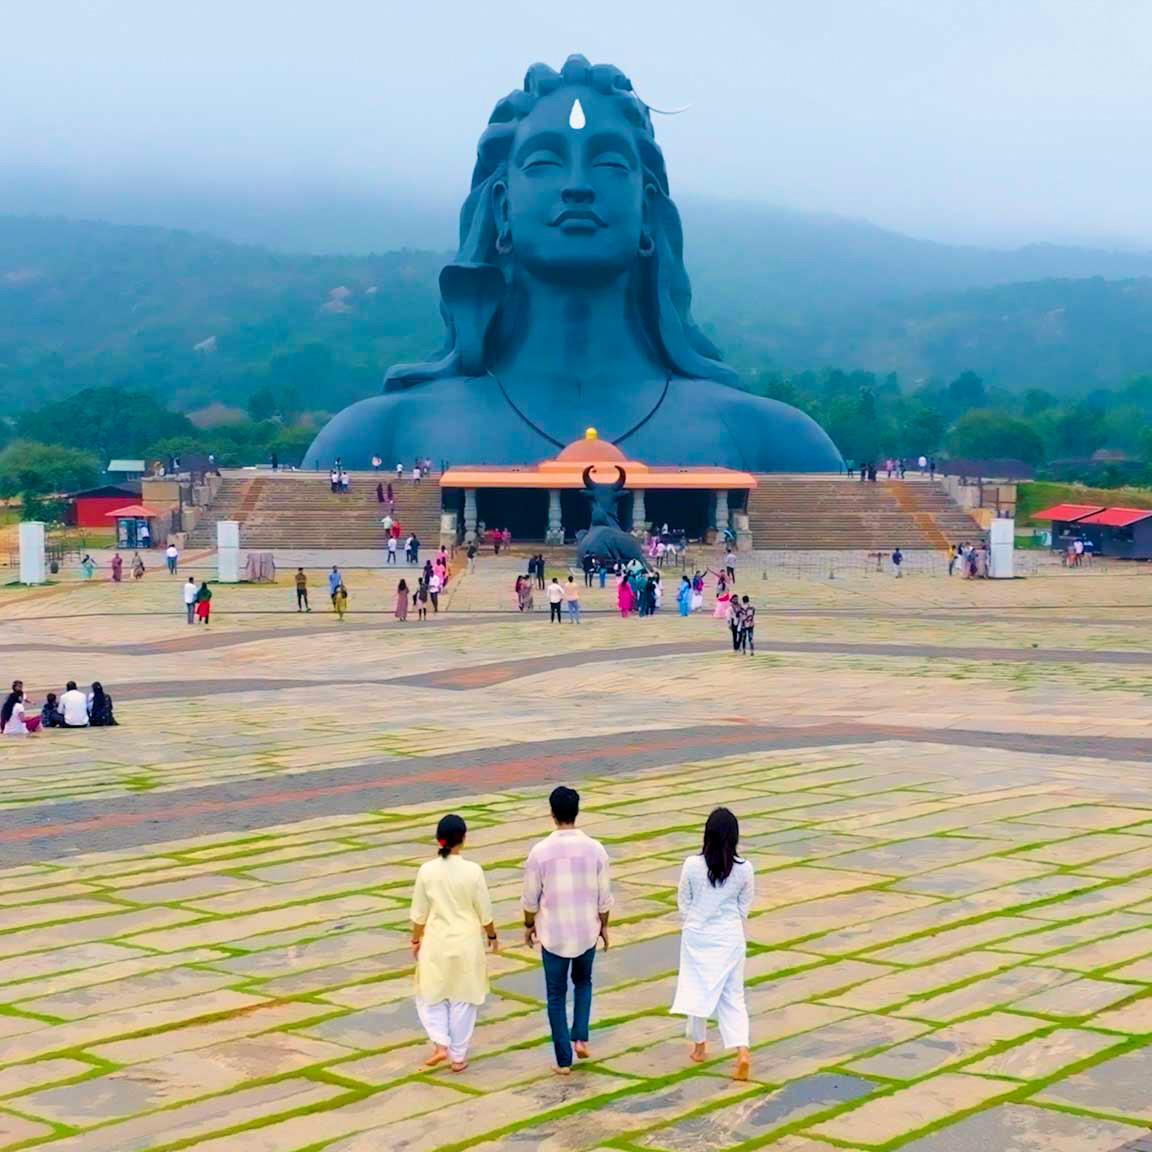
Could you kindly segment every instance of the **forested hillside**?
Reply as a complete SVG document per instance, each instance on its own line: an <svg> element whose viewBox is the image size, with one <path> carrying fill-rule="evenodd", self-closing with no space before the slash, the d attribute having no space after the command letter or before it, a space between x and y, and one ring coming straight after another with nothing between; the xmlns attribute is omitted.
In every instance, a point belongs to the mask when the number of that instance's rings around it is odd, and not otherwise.
<svg viewBox="0 0 1152 1152"><path fill-rule="evenodd" d="M857 223L788 213L687 205L686 213L695 314L754 391L780 397L809 411L826 426L847 457L934 452L988 459L1011 458L1077 475L1120 466L1084 462L1098 450L1131 458L1125 476L1149 457L1148 422L1152 409L1152 257L1074 249L1036 248L1007 253L926 244ZM436 277L448 254L405 250L377 255L297 255L238 245L197 234L51 219L0 217L0 441L14 439L112 455L211 449L222 463L247 463L276 451L286 463L298 455L323 416L377 390L390 363L426 357L442 340ZM28 470L18 452L12 468Z"/></svg>
<svg viewBox="0 0 1152 1152"><path fill-rule="evenodd" d="M298 256L227 243L202 235L59 220L0 217L0 400L10 412L90 386L118 384L151 390L182 411L217 401L241 405L264 385L273 388L287 409L334 409L375 389L389 363L426 355L441 339L435 279L446 254L408 251L378 255ZM1056 248L1000 253L923 243L857 223L806 216L690 206L688 262L694 281L696 314L734 364L749 373L766 370L788 373L832 367L898 374L906 384L976 371L992 386L1083 392L1152 369L1152 278L1152 258Z"/></svg>

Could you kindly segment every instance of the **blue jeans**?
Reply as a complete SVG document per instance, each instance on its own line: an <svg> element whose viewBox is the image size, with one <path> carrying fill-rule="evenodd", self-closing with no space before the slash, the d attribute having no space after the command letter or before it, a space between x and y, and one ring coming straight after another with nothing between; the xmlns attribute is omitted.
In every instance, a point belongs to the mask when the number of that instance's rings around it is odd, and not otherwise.
<svg viewBox="0 0 1152 1152"><path fill-rule="evenodd" d="M578 601L568 601L567 606L569 619L573 622L580 623L580 606Z"/></svg>
<svg viewBox="0 0 1152 1152"><path fill-rule="evenodd" d="M573 958L561 957L541 947L545 978L548 1017L557 1066L563 1068L571 1067L573 1060L572 1041L588 1042L592 992L592 971L596 950L594 946L580 956ZM573 1020L569 1029L567 1013L567 998L569 967L573 989Z"/></svg>

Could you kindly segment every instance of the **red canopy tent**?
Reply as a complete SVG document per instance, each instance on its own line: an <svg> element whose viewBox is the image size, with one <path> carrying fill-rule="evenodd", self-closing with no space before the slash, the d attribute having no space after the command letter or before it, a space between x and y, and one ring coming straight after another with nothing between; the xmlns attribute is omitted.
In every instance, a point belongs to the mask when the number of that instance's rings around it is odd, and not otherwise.
<svg viewBox="0 0 1152 1152"><path fill-rule="evenodd" d="M110 511L104 514L109 518L126 519L151 519L157 517L161 514L140 504L134 504Z"/></svg>

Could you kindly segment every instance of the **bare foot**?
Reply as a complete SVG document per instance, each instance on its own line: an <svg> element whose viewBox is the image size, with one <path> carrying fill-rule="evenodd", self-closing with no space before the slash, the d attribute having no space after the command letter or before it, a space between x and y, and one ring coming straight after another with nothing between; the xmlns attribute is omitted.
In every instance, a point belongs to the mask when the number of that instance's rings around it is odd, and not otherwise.
<svg viewBox="0 0 1152 1152"><path fill-rule="evenodd" d="M448 1050L441 1046L435 1045L431 1056L423 1063L423 1067L430 1068L435 1067L444 1062L448 1059Z"/></svg>
<svg viewBox="0 0 1152 1152"><path fill-rule="evenodd" d="M586 1042L576 1040L573 1044L573 1049L576 1056L580 1059L588 1059L590 1055Z"/></svg>
<svg viewBox="0 0 1152 1152"><path fill-rule="evenodd" d="M572 1070L571 1067L562 1067L556 1066L553 1070L554 1074L560 1076L569 1076Z"/></svg>
<svg viewBox="0 0 1152 1152"><path fill-rule="evenodd" d="M748 1051L745 1049L740 1049L733 1071L732 1079L736 1081L748 1081L750 1072L750 1060Z"/></svg>
<svg viewBox="0 0 1152 1152"><path fill-rule="evenodd" d="M467 1060L459 1062L453 1062L450 1067L452 1073L461 1073L468 1068L469 1065Z"/></svg>
<svg viewBox="0 0 1152 1152"><path fill-rule="evenodd" d="M706 1043L696 1043L693 1048L689 1058L693 1061L699 1063L705 1062L707 1058L707 1047Z"/></svg>

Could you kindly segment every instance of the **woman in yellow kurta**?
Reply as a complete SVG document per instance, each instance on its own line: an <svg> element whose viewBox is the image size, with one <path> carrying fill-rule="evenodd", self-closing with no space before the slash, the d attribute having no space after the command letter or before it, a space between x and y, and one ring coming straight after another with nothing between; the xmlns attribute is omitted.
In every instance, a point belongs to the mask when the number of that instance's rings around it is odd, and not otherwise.
<svg viewBox="0 0 1152 1152"><path fill-rule="evenodd" d="M481 866L460 856L466 833L465 821L457 815L446 815L437 826L438 857L422 865L417 875L411 910L413 953L417 961L415 989L417 1012L435 1050L424 1066L433 1067L450 1059L452 1071L461 1073L467 1066L467 1050L475 1024L477 1008L487 998L488 982L484 940L494 952L499 948L487 886Z"/></svg>

